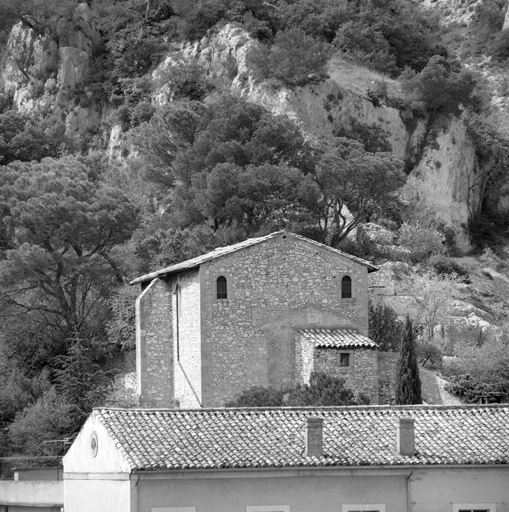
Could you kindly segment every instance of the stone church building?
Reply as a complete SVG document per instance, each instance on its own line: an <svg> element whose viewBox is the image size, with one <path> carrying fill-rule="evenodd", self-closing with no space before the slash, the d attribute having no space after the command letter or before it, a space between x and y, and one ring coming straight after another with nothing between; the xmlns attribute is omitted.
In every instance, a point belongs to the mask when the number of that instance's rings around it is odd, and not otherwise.
<svg viewBox="0 0 509 512"><path fill-rule="evenodd" d="M379 378L381 360L375 343L368 338L368 273L378 270L371 263L298 235L283 231L228 246L138 278L131 284L140 284L142 291L136 303L137 385L141 406L194 408L222 406L243 390L255 385L279 388L307 382L312 371L319 370L342 376L354 391L368 393L373 404L387 401L381 394Z"/></svg>

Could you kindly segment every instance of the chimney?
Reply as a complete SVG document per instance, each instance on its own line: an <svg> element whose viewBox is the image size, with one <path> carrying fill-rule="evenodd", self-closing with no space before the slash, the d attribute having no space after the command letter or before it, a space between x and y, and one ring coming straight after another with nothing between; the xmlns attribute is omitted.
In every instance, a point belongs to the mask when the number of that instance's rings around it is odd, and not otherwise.
<svg viewBox="0 0 509 512"><path fill-rule="evenodd" d="M323 419L316 417L308 417L305 429L305 449L304 456L322 456L323 450L323 439L322 435Z"/></svg>
<svg viewBox="0 0 509 512"><path fill-rule="evenodd" d="M414 427L415 419L407 417L397 418L396 429L397 427L397 445L396 454L404 456L415 456L415 431Z"/></svg>

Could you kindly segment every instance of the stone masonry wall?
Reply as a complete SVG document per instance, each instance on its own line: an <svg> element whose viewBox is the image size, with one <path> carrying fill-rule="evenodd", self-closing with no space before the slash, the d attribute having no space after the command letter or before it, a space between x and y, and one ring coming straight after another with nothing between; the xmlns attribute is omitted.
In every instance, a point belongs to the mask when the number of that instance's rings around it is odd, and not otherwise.
<svg viewBox="0 0 509 512"><path fill-rule="evenodd" d="M172 318L171 297L171 290L168 283L156 278L143 292L136 301L136 354L137 390L141 407L172 407L174 403Z"/></svg>
<svg viewBox="0 0 509 512"><path fill-rule="evenodd" d="M282 234L264 242L208 262L202 265L202 374L203 406L221 406L243 390L254 385L279 387L295 385L296 352L295 329L307 327L354 328L367 336L368 322L367 289L367 268L362 265L327 248ZM341 278L349 274L353 283L353 299L341 299ZM226 277L228 285L228 299L217 299L215 293L216 279L220 276Z"/></svg>
<svg viewBox="0 0 509 512"><path fill-rule="evenodd" d="M341 377L345 379L345 385L354 391L357 396L361 392L370 395L372 404L379 404L378 377L378 361L376 349L359 349L324 348L318 347L315 349L314 364L314 371L323 371L330 375ZM350 360L351 366L347 367L342 367L338 365L338 353L347 351L350 355Z"/></svg>
<svg viewBox="0 0 509 512"><path fill-rule="evenodd" d="M178 283L181 290L177 334L177 294L172 294L173 308L173 337L175 341L174 357L175 363L175 396L181 408L201 408L202 395L201 368L200 283L200 277L199 270L195 269L180 273L171 280L173 291Z"/></svg>
<svg viewBox="0 0 509 512"><path fill-rule="evenodd" d="M396 367L399 356L399 353L393 352L378 352L378 372L380 396L380 404L394 404L395 383L396 371Z"/></svg>

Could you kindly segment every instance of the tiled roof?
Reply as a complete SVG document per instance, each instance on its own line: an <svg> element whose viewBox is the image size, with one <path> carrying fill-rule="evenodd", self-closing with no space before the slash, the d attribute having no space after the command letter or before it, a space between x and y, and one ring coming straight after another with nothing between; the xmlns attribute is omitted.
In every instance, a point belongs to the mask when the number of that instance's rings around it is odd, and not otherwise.
<svg viewBox="0 0 509 512"><path fill-rule="evenodd" d="M130 283L131 285L152 280L160 276L164 276L197 267L206 262L220 257L269 240L279 235L284 234L292 237L323 248L348 258L362 265L368 267L368 272L376 271L378 268L366 260L356 257L302 236L293 233L282 231L278 231L262 237L249 239L239 243L224 247L217 248L213 251L185 261L145 275L137 278Z"/></svg>
<svg viewBox="0 0 509 512"><path fill-rule="evenodd" d="M377 344L369 338L362 335L356 331L351 329L300 329L296 331L315 344L313 346L320 347L353 348L357 347L376 348Z"/></svg>
<svg viewBox="0 0 509 512"><path fill-rule="evenodd" d="M105 427L133 470L239 468L272 468L308 466L385 466L402 465L509 464L509 406L463 406L459 407L425 406L383 407L368 407L176 410L145 410L99 409L94 412ZM416 455L412 457L396 455L396 420L401 417L415 418ZM304 455L304 436L306 419L311 416L323 418L324 453L321 457Z"/></svg>

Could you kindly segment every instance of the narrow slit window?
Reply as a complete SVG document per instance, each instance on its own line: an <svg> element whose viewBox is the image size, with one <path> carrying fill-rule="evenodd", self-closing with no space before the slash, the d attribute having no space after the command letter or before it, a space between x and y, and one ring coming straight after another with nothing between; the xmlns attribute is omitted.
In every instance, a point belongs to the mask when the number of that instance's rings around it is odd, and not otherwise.
<svg viewBox="0 0 509 512"><path fill-rule="evenodd" d="M221 276L217 278L216 285L217 299L226 299L228 298L227 287L227 279L223 276Z"/></svg>
<svg viewBox="0 0 509 512"><path fill-rule="evenodd" d="M351 277L347 276L342 277L341 288L341 297L344 298L352 298L352 281Z"/></svg>

